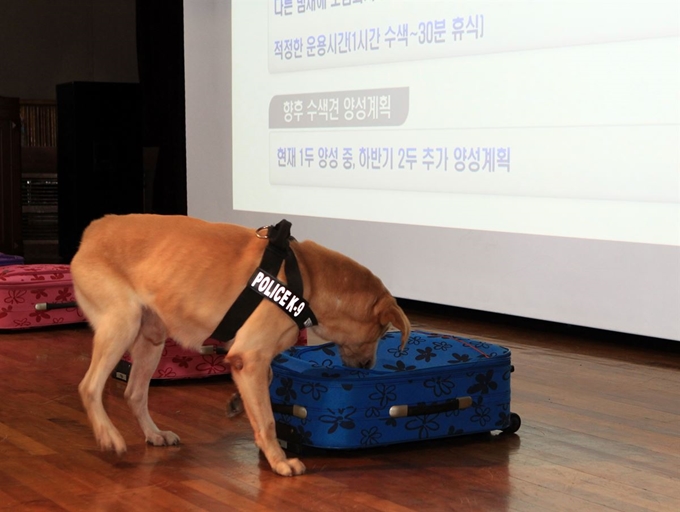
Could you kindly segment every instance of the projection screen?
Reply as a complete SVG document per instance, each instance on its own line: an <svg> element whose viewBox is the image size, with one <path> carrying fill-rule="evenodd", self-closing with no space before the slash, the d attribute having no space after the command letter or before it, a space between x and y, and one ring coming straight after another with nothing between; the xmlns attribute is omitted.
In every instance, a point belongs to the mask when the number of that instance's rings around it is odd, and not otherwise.
<svg viewBox="0 0 680 512"><path fill-rule="evenodd" d="M499 0L489 1L402 0L185 0L185 44L188 192L189 215L256 227L289 218L296 238L310 238L349 255L373 270L397 297L680 341L680 0L652 1Z"/></svg>

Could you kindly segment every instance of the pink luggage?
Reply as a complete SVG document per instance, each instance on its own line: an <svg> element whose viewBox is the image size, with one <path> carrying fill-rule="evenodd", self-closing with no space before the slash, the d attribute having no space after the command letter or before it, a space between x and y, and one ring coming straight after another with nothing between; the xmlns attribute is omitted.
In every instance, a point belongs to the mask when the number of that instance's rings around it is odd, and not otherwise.
<svg viewBox="0 0 680 512"><path fill-rule="evenodd" d="M229 368L224 359L224 354L217 353L221 344L216 340L210 339L206 340L200 352L195 352L184 348L172 339L168 337L158 366L151 379L156 380L170 380L192 378L200 378L225 374L229 374ZM113 377L127 382L132 362L130 355L126 353L113 372Z"/></svg>
<svg viewBox="0 0 680 512"><path fill-rule="evenodd" d="M185 349L170 338L166 340L162 356L158 366L152 377L153 380L170 380L211 377L230 373L229 365L224 361L225 352L222 348L223 344L214 339L210 338L204 342L201 352L197 352ZM117 379L127 382L132 362L128 353L123 358L114 370L112 376ZM307 345L307 339L306 330L301 330L296 345Z"/></svg>
<svg viewBox="0 0 680 512"><path fill-rule="evenodd" d="M41 264L30 264L28 265L12 265L0 267L0 329L21 329L78 323L84 322L85 318L76 305L69 265Z"/></svg>

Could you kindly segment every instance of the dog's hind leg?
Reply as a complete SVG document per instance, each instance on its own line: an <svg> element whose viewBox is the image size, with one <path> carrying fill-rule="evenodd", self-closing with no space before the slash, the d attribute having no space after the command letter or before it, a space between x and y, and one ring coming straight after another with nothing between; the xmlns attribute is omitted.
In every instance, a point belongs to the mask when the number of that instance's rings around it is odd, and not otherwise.
<svg viewBox="0 0 680 512"><path fill-rule="evenodd" d="M114 450L119 454L126 452L126 443L119 432L112 423L103 406L102 397L104 386L112 371L132 342L135 338L139 330L141 315L141 308L130 303L128 308L117 306L115 315L99 317L95 324L92 358L88 371L79 386L79 392L93 429L96 440L102 450Z"/></svg>
<svg viewBox="0 0 680 512"><path fill-rule="evenodd" d="M170 431L160 431L149 414L148 403L149 382L157 367L163 351L166 337L166 331L161 321L157 315L148 309L144 309L139 333L130 350L132 361L131 371L125 394L128 404L138 421L148 443L155 446L176 445L180 442L179 436Z"/></svg>

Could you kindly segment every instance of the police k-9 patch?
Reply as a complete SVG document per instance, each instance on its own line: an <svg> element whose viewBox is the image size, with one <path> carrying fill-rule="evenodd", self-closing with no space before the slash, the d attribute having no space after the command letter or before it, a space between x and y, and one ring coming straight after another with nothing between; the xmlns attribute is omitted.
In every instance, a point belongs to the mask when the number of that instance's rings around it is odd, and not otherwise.
<svg viewBox="0 0 680 512"><path fill-rule="evenodd" d="M282 282L272 275L259 268L253 274L249 281L249 287L254 291L274 303L288 315L302 329L317 324L316 318L308 304L303 298L290 290L286 284Z"/></svg>

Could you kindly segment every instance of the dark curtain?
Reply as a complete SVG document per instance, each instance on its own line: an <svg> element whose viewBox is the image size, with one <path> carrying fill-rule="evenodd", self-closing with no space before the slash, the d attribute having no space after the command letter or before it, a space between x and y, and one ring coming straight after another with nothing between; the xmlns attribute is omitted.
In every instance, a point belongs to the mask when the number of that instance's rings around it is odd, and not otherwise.
<svg viewBox="0 0 680 512"><path fill-rule="evenodd" d="M153 176L153 193L150 208L153 213L166 214L187 214L186 183L185 91L184 86L183 0L136 0L137 55L143 107L143 144L145 148L158 148L158 155Z"/></svg>

